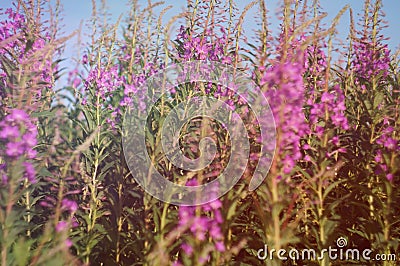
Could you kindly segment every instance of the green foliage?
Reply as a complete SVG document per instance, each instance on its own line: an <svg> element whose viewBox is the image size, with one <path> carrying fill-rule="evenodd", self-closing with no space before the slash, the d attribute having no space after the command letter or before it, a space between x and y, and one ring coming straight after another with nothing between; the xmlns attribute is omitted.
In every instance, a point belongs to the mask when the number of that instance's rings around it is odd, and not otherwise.
<svg viewBox="0 0 400 266"><path fill-rule="evenodd" d="M348 241L346 248L372 249L375 254L398 254L400 241L399 191L400 163L399 149L400 111L400 76L395 56L388 58L379 35L381 1L366 1L362 31L357 31L351 21L346 64L333 63L333 39L336 25L347 7L343 9L327 29L321 27L324 21L317 1L285 1L281 35L274 39L268 27L265 1L251 2L240 14L232 0L225 4L214 1L188 1L188 12L176 16L163 26L163 15L169 8L161 9L162 2L142 7L138 1L132 1L130 17L122 24L123 38L118 37L119 20L115 25L108 25L105 7L93 7L93 38L85 51L86 60L79 60L79 67L70 75L81 81L80 85L71 79L67 87L57 90L54 83L62 73L57 67L62 61L55 56L68 38L48 38L44 47L36 51L31 62L21 63L18 59L21 51L6 49L6 44L1 42L0 82L8 87L1 91L0 117L2 121L13 109L26 110L38 130L37 157L32 161L35 167L37 183L30 183L24 176L26 157L10 161L6 154L0 154L0 164L7 163L7 168L0 168L0 178L7 174L8 181L0 180L0 235L1 265L170 265L177 262L187 265L343 265L343 261L331 260L326 253L323 259L262 260L257 257L259 249L267 245L269 249L314 249L317 253L337 245L336 240L343 236ZM253 81L268 92L288 82L269 87L262 85L265 71L293 56L290 60L302 62L301 52L308 66L302 74L302 84L305 88L303 108L305 121L310 130L299 139L301 157L288 172L284 170L289 148L278 149L267 177L256 191L249 191L248 187L258 161L252 157L241 180L220 199L221 231L220 243L225 251L218 251L211 232L205 232L202 240L192 231L193 219L182 225L181 207L160 201L146 193L135 181L135 176L148 175L128 169L122 145L123 132L121 122L128 105L124 100L129 89L134 90L166 64L198 59L202 55L195 50L206 42L214 50L222 39L226 41L220 50L218 60L230 58L232 66L253 73ZM163 122L174 107L197 96L216 95L219 88L206 82L193 82L176 86L176 93L166 95L157 102L147 120L145 135L147 151L133 156L149 155L157 170L169 180L183 185L194 177L203 184L215 179L215 173L226 167L231 155L228 130L211 118L196 118L184 125L179 133L179 148L190 159L201 157L198 145L201 138L207 136L215 141L219 155L208 168L197 172L183 171L169 161L161 144ZM29 10L28 2L18 1L28 22L19 43L28 52L35 51L35 40L42 38L45 27ZM244 39L241 28L246 13L252 8L259 8L260 28L254 43ZM323 97L329 92L336 95L330 100L338 105L342 93L348 127L337 125ZM240 115L246 123L252 154L260 153L260 145L256 140L260 129L253 113ZM370 61L388 59L388 69L367 75L358 61L362 52L371 53ZM36 79L42 70L33 69L34 63L47 61L55 68L49 72L51 83ZM215 213L197 206L192 218L217 219ZM372 262L361 259L345 262L354 265L395 265L396 261ZM186 39L171 34L177 22L184 22L180 34L186 33ZM325 102L319 119L313 121L315 105ZM288 137L277 127L278 146ZM234 106L243 110L250 106L238 104L240 98L233 95ZM194 249L191 255L183 249L185 243ZM5 151L6 140L0 139L0 150ZM39 93L38 99L27 93L30 89ZM37 33L29 34L29 27L38 29ZM154 91L148 91L146 96L153 97ZM42 8L37 2L36 12Z"/></svg>

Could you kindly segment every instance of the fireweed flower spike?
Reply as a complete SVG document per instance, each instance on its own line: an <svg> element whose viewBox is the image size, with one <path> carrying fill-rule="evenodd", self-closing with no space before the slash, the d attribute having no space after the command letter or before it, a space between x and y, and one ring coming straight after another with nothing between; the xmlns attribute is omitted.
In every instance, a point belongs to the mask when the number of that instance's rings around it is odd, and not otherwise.
<svg viewBox="0 0 400 266"><path fill-rule="evenodd" d="M221 225L223 221L221 214L222 202L218 199L215 200L197 207L193 206L180 206L179 211L179 223L178 228L190 225L188 230L199 243L208 243L208 239L211 239L211 242L215 249L221 252L225 251L224 238L221 229ZM191 257L196 247L192 247L188 242L182 242L181 248L187 257ZM192 179L187 182L186 186L195 186L199 184L196 179ZM196 210L198 207L201 211L201 215L199 216Z"/></svg>
<svg viewBox="0 0 400 266"><path fill-rule="evenodd" d="M15 99L16 103L21 100L27 101L23 108L30 111L35 110L41 105L42 96L42 92L52 88L54 80L53 79L54 75L57 71L57 64L53 64L52 57L56 50L54 45L51 46L52 52L49 51L49 44L52 40L49 33L44 33L28 28L29 24L26 17L18 11L8 8L5 13L9 19L0 22L0 43L5 44L0 46L0 57L2 62L10 67L0 67L0 99ZM14 78L15 73L10 71L12 65L18 66L18 79Z"/></svg>
<svg viewBox="0 0 400 266"><path fill-rule="evenodd" d="M387 45L383 45L379 42L374 44L368 40L361 40L355 42L354 47L355 51L352 63L357 79L369 80L371 77L381 75L383 81L388 75L389 68L390 62L390 51Z"/></svg>
<svg viewBox="0 0 400 266"><path fill-rule="evenodd" d="M36 151L34 149L37 143L37 131L36 126L32 122L32 120L24 110L13 109L0 123L0 144L0 149L5 156L5 162L18 161L22 156L26 159L34 159L36 155ZM25 175L31 183L35 183L35 170L33 166L30 162L24 162L23 164L25 168Z"/></svg>
<svg viewBox="0 0 400 266"><path fill-rule="evenodd" d="M269 102L275 119L276 125L280 130L280 136L279 150L283 158L282 163L284 166L283 172L288 175L295 165L295 161L299 160L302 156L300 149L300 139L310 131L305 119L302 105L304 101L304 95L305 91L302 74L304 73L304 61L295 61L291 62L289 58L286 62L280 62L279 60L271 66L266 68L261 79L260 84L264 89L264 94ZM302 53L300 50L296 53ZM303 56L297 56L301 59Z"/></svg>

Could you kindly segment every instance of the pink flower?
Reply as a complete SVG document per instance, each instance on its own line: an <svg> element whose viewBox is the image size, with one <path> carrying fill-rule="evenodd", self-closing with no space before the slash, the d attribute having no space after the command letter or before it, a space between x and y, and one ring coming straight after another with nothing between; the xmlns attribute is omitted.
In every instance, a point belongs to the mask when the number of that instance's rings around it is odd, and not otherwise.
<svg viewBox="0 0 400 266"><path fill-rule="evenodd" d="M218 199L213 201L209 203L208 203L211 207L211 208L215 210L221 208L222 206L222 204L220 200Z"/></svg>
<svg viewBox="0 0 400 266"><path fill-rule="evenodd" d="M64 243L65 243L66 247L69 248L73 245L73 241L72 243L71 239L67 238Z"/></svg>
<svg viewBox="0 0 400 266"><path fill-rule="evenodd" d="M13 139L17 138L20 134L18 127L14 126L5 126L0 132L0 139Z"/></svg>
<svg viewBox="0 0 400 266"><path fill-rule="evenodd" d="M210 230L209 232L210 236L214 239L220 239L222 238L222 234L219 226L217 225L213 225Z"/></svg>
<svg viewBox="0 0 400 266"><path fill-rule="evenodd" d="M215 247L217 251L222 252L226 251L225 250L225 246L223 242L221 241L219 241L215 243Z"/></svg>
<svg viewBox="0 0 400 266"><path fill-rule="evenodd" d="M394 139L390 137L389 136L383 144L384 146L385 147L390 150L395 150L395 149L397 146L397 141Z"/></svg>
<svg viewBox="0 0 400 266"><path fill-rule="evenodd" d="M23 143L21 142L8 142L6 145L6 155L12 158L17 158L24 154L25 149Z"/></svg>
<svg viewBox="0 0 400 266"><path fill-rule="evenodd" d="M378 149L376 156L375 154L375 158L374 158L377 163L381 163L382 161L382 152L379 150Z"/></svg>
<svg viewBox="0 0 400 266"><path fill-rule="evenodd" d="M76 202L74 201L72 201L68 199L63 199L62 202L62 208L71 212L71 213L75 213L78 209L78 206Z"/></svg>
<svg viewBox="0 0 400 266"><path fill-rule="evenodd" d="M28 162L23 162L23 164L25 167L25 175L29 182L33 184L37 182L36 178L35 177L36 172L32 164Z"/></svg>
<svg viewBox="0 0 400 266"><path fill-rule="evenodd" d="M186 243L185 243L181 245L182 250L184 251L187 256L191 256L193 253L193 247L190 245Z"/></svg>
<svg viewBox="0 0 400 266"><path fill-rule="evenodd" d="M68 223L65 221L59 221L56 226L55 228L56 232L61 232L66 230L68 226Z"/></svg>
<svg viewBox="0 0 400 266"><path fill-rule="evenodd" d="M89 63L88 62L88 57L85 53L85 55L83 55L82 59L82 63L85 64Z"/></svg>
<svg viewBox="0 0 400 266"><path fill-rule="evenodd" d="M73 82L72 86L75 88L77 88L81 83L81 79L77 77L73 80Z"/></svg>
<svg viewBox="0 0 400 266"><path fill-rule="evenodd" d="M208 255L206 256L199 257L198 261L201 265L206 263L210 258L210 256Z"/></svg>

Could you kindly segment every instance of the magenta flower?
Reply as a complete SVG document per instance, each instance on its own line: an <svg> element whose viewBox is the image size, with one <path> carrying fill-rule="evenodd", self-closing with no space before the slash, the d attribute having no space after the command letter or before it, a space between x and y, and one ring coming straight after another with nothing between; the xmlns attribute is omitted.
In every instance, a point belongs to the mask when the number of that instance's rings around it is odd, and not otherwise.
<svg viewBox="0 0 400 266"><path fill-rule="evenodd" d="M29 120L29 116L27 115L25 111L18 109L13 109L11 113L5 118L5 121L10 122L21 121L25 121Z"/></svg>
<svg viewBox="0 0 400 266"><path fill-rule="evenodd" d="M60 232L65 231L68 227L68 223L65 221L59 221L56 226L55 228L56 232Z"/></svg>
<svg viewBox="0 0 400 266"><path fill-rule="evenodd" d="M285 174L289 174L295 165L294 160L301 159L300 146L300 139L306 135L309 131L309 127L306 122L305 116L303 112L304 94L304 87L302 75L304 71L302 62L286 62L284 63L279 62L266 70L260 82L264 87L264 93L271 107L275 120L276 125L280 130L281 135L279 144L283 159L283 170Z"/></svg>
<svg viewBox="0 0 400 266"><path fill-rule="evenodd" d="M374 158L377 163L381 163L382 161L382 151L380 150L378 150L375 156L375 158Z"/></svg>
<svg viewBox="0 0 400 266"><path fill-rule="evenodd" d="M28 180L29 182L33 184L37 182L36 178L35 177L36 172L32 164L28 162L24 162L23 164L25 167L25 176Z"/></svg>
<svg viewBox="0 0 400 266"><path fill-rule="evenodd" d="M397 147L397 141L394 139L390 137L389 137L383 142L383 146L387 148L389 150L395 150Z"/></svg>
<svg viewBox="0 0 400 266"><path fill-rule="evenodd" d="M185 243L181 245L182 250L184 251L186 255L191 256L193 253L193 247L186 243Z"/></svg>
<svg viewBox="0 0 400 266"><path fill-rule="evenodd" d="M19 130L17 126L5 126L0 132L0 139L15 139L20 135Z"/></svg>
<svg viewBox="0 0 400 266"><path fill-rule="evenodd" d="M68 199L63 199L62 202L62 207L63 209L68 211L72 213L74 213L78 210L78 206L76 202Z"/></svg>
<svg viewBox="0 0 400 266"><path fill-rule="evenodd" d="M2 174L1 177L1 179L2 185L6 185L8 182L8 176L6 174Z"/></svg>
<svg viewBox="0 0 400 266"><path fill-rule="evenodd" d="M72 239L67 238L65 241L65 244L67 248L70 248L73 244L74 243L70 240Z"/></svg>
<svg viewBox="0 0 400 266"><path fill-rule="evenodd" d="M354 43L354 56L352 62L354 68L354 72L357 74L357 78L362 79L370 80L371 77L381 75L383 81L388 74L389 67L390 63L390 51L387 45L383 45L379 43L373 43L368 40L364 40Z"/></svg>
<svg viewBox="0 0 400 266"><path fill-rule="evenodd" d="M208 254L207 256L203 256L199 257L198 262L201 266L202 265L206 263L210 258L210 257Z"/></svg>
<svg viewBox="0 0 400 266"><path fill-rule="evenodd" d="M189 225L188 233L196 240L201 243L211 240L216 249L220 251L225 250L224 241L224 237L221 230L221 224L223 220L220 209L222 208L222 202L218 199L206 204L201 205L201 214L199 217L195 207L189 206L179 206L179 222L178 227L187 226ZM186 241L181 247L186 255L190 256L195 248L196 247L190 246ZM195 179L187 180L186 186L197 186L199 182ZM215 187L215 191L210 193L218 192L217 187Z"/></svg>
<svg viewBox="0 0 400 266"><path fill-rule="evenodd" d="M0 142L3 142L5 145L5 149L4 153L10 158L14 160L19 158L24 155L29 159L33 159L36 155L36 151L32 148L37 144L37 131L36 127L32 122L27 114L22 110L16 109L12 109L10 113L0 122ZM34 180L32 176L33 170L32 172L29 166L28 172L29 171L28 175L29 179Z"/></svg>
<svg viewBox="0 0 400 266"><path fill-rule="evenodd" d="M72 85L75 89L76 88L81 84L81 79L77 77L73 80Z"/></svg>
<svg viewBox="0 0 400 266"><path fill-rule="evenodd" d="M11 158L17 158L23 155L25 150L22 142L8 142L6 145L6 155L10 157Z"/></svg>
<svg viewBox="0 0 400 266"><path fill-rule="evenodd" d="M84 54L82 58L82 64L84 64L84 65L88 63L88 58L87 54Z"/></svg>
<svg viewBox="0 0 400 266"><path fill-rule="evenodd" d="M36 145L37 145L37 135L34 133L27 133L23 135L23 140L26 146L27 145L28 147L32 147Z"/></svg>
<svg viewBox="0 0 400 266"><path fill-rule="evenodd" d="M225 247L224 243L221 241L219 241L215 243L215 247L217 251L222 252L224 252L226 250Z"/></svg>
<svg viewBox="0 0 400 266"><path fill-rule="evenodd" d="M6 164L0 164L0 173L1 183L2 185L6 185L8 182L8 177L6 173L7 169L6 168Z"/></svg>
<svg viewBox="0 0 400 266"><path fill-rule="evenodd" d="M211 227L209 231L210 236L214 239L221 239L223 237L221 232L220 228L217 223L213 223L212 225L211 223Z"/></svg>

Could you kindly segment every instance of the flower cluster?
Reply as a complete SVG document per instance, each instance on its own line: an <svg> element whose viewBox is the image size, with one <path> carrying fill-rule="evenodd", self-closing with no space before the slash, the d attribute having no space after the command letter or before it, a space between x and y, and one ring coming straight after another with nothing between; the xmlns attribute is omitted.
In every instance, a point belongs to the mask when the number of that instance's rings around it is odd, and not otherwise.
<svg viewBox="0 0 400 266"><path fill-rule="evenodd" d="M50 35L46 35L44 38L42 37L37 38L33 43L31 48L28 50L26 52L19 62L20 64L25 65L29 65L29 69L31 72L36 74L31 77L31 81L36 87L40 83L45 84L44 88L51 88L53 80L52 81L54 71L58 70L57 69L57 65L53 65L51 58L48 57L47 53L50 53L46 49L47 43L50 39ZM29 64L34 60L32 65Z"/></svg>
<svg viewBox="0 0 400 266"><path fill-rule="evenodd" d="M326 73L327 63L327 59L324 51L320 48L315 45L311 45L307 47L306 52L307 60L305 60L305 68L309 74L308 78L307 79L310 83L314 78L318 80L321 80L321 75L323 75ZM322 85L320 84L315 84L318 85Z"/></svg>
<svg viewBox="0 0 400 266"><path fill-rule="evenodd" d="M100 97L103 101L107 101L114 91L121 87L123 83L123 79L119 75L118 70L118 66L116 65L108 69L101 67L96 67L91 70L88 75L84 86L87 89L92 86L95 86L96 90L96 96Z"/></svg>
<svg viewBox="0 0 400 266"><path fill-rule="evenodd" d="M375 151L375 161L377 165L375 172L377 174L384 174L389 181L392 181L394 176L392 172L391 165L393 164L390 160L391 157L385 156L390 153L395 153L400 151L400 142L395 137L396 133L394 127L390 125L390 119L384 118L383 125L379 136L376 140L376 144L380 147Z"/></svg>
<svg viewBox="0 0 400 266"><path fill-rule="evenodd" d="M302 154L300 150L300 139L309 132L309 128L306 122L303 111L304 95L305 91L302 74L304 73L304 56L301 51L297 51L297 55L293 55L294 59L281 62L279 61L267 69L261 68L264 72L260 84L265 88L264 93L269 103L275 119L276 127L279 128L278 137L278 151L283 157L283 170L284 174L289 174L295 165L295 162L301 158Z"/></svg>
<svg viewBox="0 0 400 266"><path fill-rule="evenodd" d="M147 94L148 92L142 90L141 86L145 81L147 77L154 75L157 71L157 65L151 62L147 62L141 69L141 73L131 73L129 79L126 73L121 73L121 66L117 64L112 64L108 67L98 66L92 68L87 75L83 84L84 94L82 101L83 106L87 104L88 96L87 98L88 92L92 92L92 94L95 98L96 106L106 109L111 112L111 116L106 118L106 122L113 128L115 128L117 122L119 122L123 113L123 108L137 104L140 110L144 110ZM69 78L76 88L81 82L80 78L77 77L77 70L70 73ZM129 55L129 49L122 47L124 55L119 59L122 60L121 64L130 61L132 55ZM141 62L140 49L136 51L133 63L139 65ZM89 63L87 54L82 57L82 63L86 65ZM135 103L134 104L133 99L138 97L139 102Z"/></svg>
<svg viewBox="0 0 400 266"><path fill-rule="evenodd" d="M187 29L181 25L177 40L177 43L181 45L177 50L182 49L179 55L180 58L186 60L207 60L216 61L220 62L224 64L231 64L233 59L229 56L224 55L224 47L226 47L228 43L227 37L224 30L221 27L222 37L215 36L211 42L211 34L210 30L206 30L205 34L198 34L194 36L190 35Z"/></svg>
<svg viewBox="0 0 400 266"><path fill-rule="evenodd" d="M69 213L71 218L69 219L70 221L68 222L64 220L58 222L55 228L56 231L59 232L63 231L67 229L71 226L74 227L78 226L77 220L76 219L73 215L75 214L78 209L78 204L74 201L64 198L61 203L61 209L64 211Z"/></svg>
<svg viewBox="0 0 400 266"><path fill-rule="evenodd" d="M27 28L27 23L24 15L9 8L5 12L8 16L8 20L0 22L0 43L3 43L0 47L0 55L5 62L11 66L18 65L19 76L24 76L24 81L20 84L15 84L15 75L10 68L0 68L0 82L2 90L0 94L1 99L5 97L7 88L21 88L21 90L25 90L27 83L30 87L29 98L32 98L30 104L37 103L41 97L42 89L51 89L53 81L53 74L57 69L57 65L53 65L51 58L55 50L49 50L47 43L51 40L49 32L42 36L36 32ZM16 95L26 94L25 91L17 91ZM30 109L30 106L25 107Z"/></svg>
<svg viewBox="0 0 400 266"><path fill-rule="evenodd" d="M375 44L365 40L354 43L354 49L355 49L352 63L354 71L359 79L365 79L369 81L370 77L381 75L383 79L387 77L389 68L390 60L390 51L387 45L382 45L376 42Z"/></svg>
<svg viewBox="0 0 400 266"><path fill-rule="evenodd" d="M133 77L131 83L129 83L125 82L124 87L124 96L120 102L121 107L122 106L131 106L134 104L132 98L133 95L139 96L139 100L138 105L140 110L144 110L146 106L145 105L145 97L147 92L140 90L140 86L144 83L146 78L146 74L142 73L141 73L137 75L133 75ZM152 75L154 71L151 71L149 75Z"/></svg>
<svg viewBox="0 0 400 266"><path fill-rule="evenodd" d="M324 118L329 117L329 119L336 128L340 128L344 130L349 129L348 121L345 115L346 108L345 103L345 98L341 89L339 85L335 85L330 91L324 91L318 100L314 99L315 94L309 98L307 103L310 107L310 123L315 124ZM323 129L317 128L317 135L321 136L323 133Z"/></svg>
<svg viewBox="0 0 400 266"><path fill-rule="evenodd" d="M25 16L19 13L14 11L12 8L8 8L7 10L6 8L5 14L7 15L9 20L5 20L0 22L0 42L7 40L10 38L14 37L17 32L19 32L24 29L25 25ZM18 46L18 42L19 42L17 38L11 40L4 45L4 48L9 49L17 48ZM4 55L7 51L3 49L0 50L0 55Z"/></svg>
<svg viewBox="0 0 400 266"><path fill-rule="evenodd" d="M62 209L66 210L72 213L75 213L77 211L78 207L78 206L76 202L65 198L65 199L62 200Z"/></svg>
<svg viewBox="0 0 400 266"><path fill-rule="evenodd" d="M125 81L119 74L119 69L118 65L114 65L109 68L101 67L95 67L89 71L84 83L84 90L85 94L82 100L82 104L86 105L88 100L87 93L91 91L96 108L106 108L111 111L111 117L107 117L107 123L113 128L115 128L115 123L118 119L120 113L119 107L113 104L112 100L119 89L124 85ZM76 80L75 86L78 86L78 79L70 76L70 79ZM84 61L86 61L85 56L84 57ZM74 75L72 72L72 76Z"/></svg>
<svg viewBox="0 0 400 266"><path fill-rule="evenodd" d="M184 227L190 225L188 230L193 237L200 243L206 243L209 238L211 239L213 245L218 252L225 252L224 238L221 229L221 225L223 221L221 210L222 205L221 200L217 199L213 201L202 205L198 207L188 206L180 206L179 211L179 220L178 227ZM187 257L191 257L195 251L196 247L192 246L189 242L185 242L180 246ZM208 254L203 254L203 257L199 258L198 264L201 265L205 264L209 258L209 252L205 252ZM196 186L199 184L195 178L187 182L186 186ZM196 213L197 208L201 208L201 216Z"/></svg>
<svg viewBox="0 0 400 266"><path fill-rule="evenodd" d="M0 123L0 147L1 153L5 155L4 159L8 164L19 160L20 158L31 159L35 158L36 154L34 147L37 143L37 127L31 122L31 118L23 110L13 109ZM35 170L32 164L24 160L23 165L25 168L25 177L32 183L36 183L35 174ZM3 183L8 180L4 169L8 166L4 165L1 167L3 170Z"/></svg>
<svg viewBox="0 0 400 266"><path fill-rule="evenodd" d="M308 73L307 77L308 89L308 96L307 103L310 107L310 117L309 119L311 124L315 124L321 120L329 117L334 126L346 130L349 128L347 119L344 114L346 109L345 104L345 98L341 89L338 85L334 86L330 90L325 82L325 77L327 69L326 55L323 50L313 45L307 48L309 56L308 60L306 61L306 65Z"/></svg>
<svg viewBox="0 0 400 266"><path fill-rule="evenodd" d="M178 44L176 47L178 51L178 56L182 61L199 60L206 60L213 61L224 64L232 64L233 60L233 56L227 53L229 42L224 29L220 27L221 36L208 29L203 33L198 34L193 31L193 32L181 25L176 42ZM215 84L209 81L205 86L205 93L208 95L213 95L214 97L224 101L229 105L232 110L236 109L235 105L239 103L235 97L235 92L232 90L235 84L229 84L229 89L219 84ZM216 70L208 69L201 69L201 70L205 76ZM199 90L198 84L192 83L193 90ZM191 73L191 77L195 79L195 74ZM185 70L182 77L185 81ZM221 84L226 82L221 80ZM175 93L174 89L171 93Z"/></svg>
<svg viewBox="0 0 400 266"><path fill-rule="evenodd" d="M25 19L24 15L14 11L10 8L8 8L5 13L7 16L8 20L0 21L0 44L1 42L0 51L0 56L6 56L8 55L7 51L12 50L19 48L20 42L16 35L16 33L21 31L25 25ZM2 67L0 69L0 99L5 98L6 94L5 88L7 87L7 74Z"/></svg>

